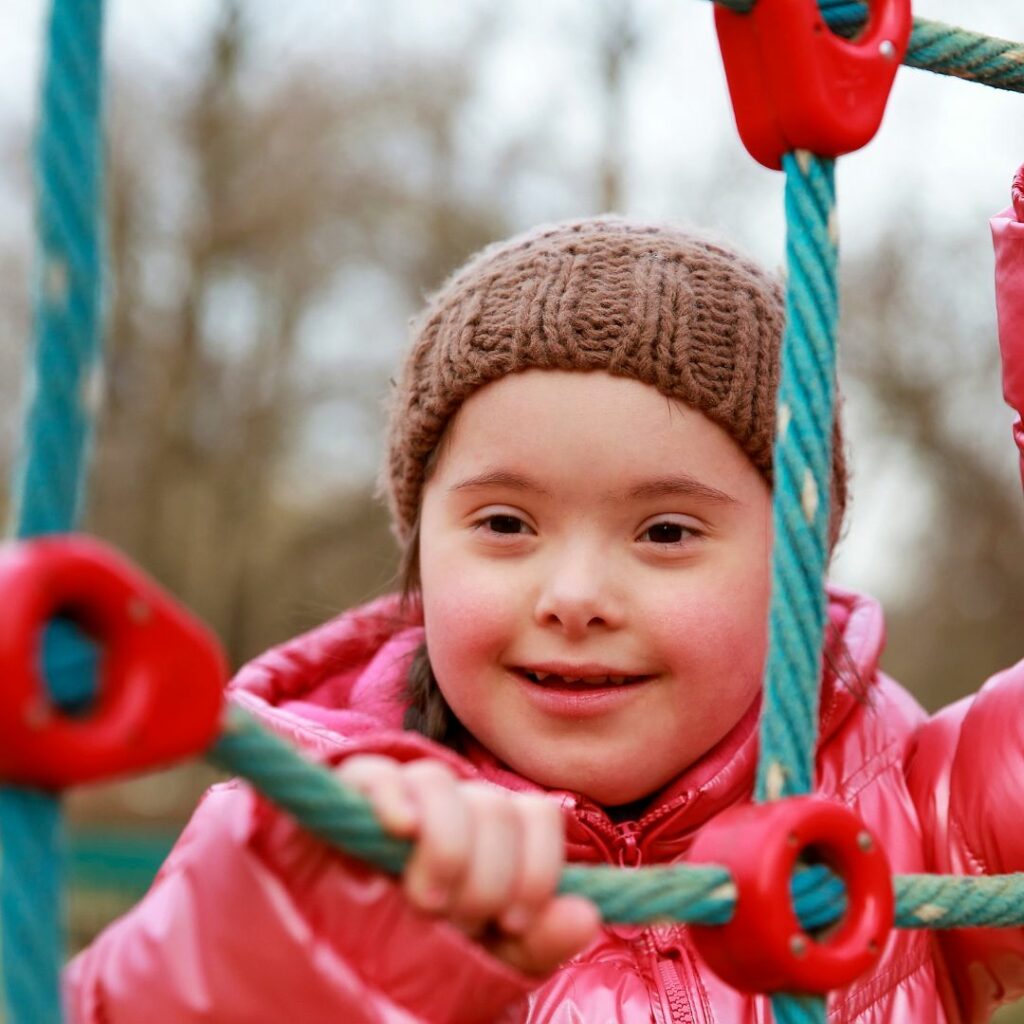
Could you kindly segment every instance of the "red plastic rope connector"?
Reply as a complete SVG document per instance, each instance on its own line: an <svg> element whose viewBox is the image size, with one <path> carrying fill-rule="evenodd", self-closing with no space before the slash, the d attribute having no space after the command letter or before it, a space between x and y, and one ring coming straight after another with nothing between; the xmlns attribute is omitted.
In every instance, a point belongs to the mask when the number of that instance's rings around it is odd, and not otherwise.
<svg viewBox="0 0 1024 1024"><path fill-rule="evenodd" d="M1024 164L1018 170L1013 180L1011 190L1012 202L1016 217L1018 221L1024 222Z"/></svg>
<svg viewBox="0 0 1024 1024"><path fill-rule="evenodd" d="M780 169L782 154L799 148L829 158L859 149L870 141L879 128L897 68L906 53L912 27L911 0L869 0L869 23L855 40L846 40L834 34L821 15L817 0L758 0L750 13L739 13L716 4L715 22L739 134L751 155L766 167Z"/></svg>
<svg viewBox="0 0 1024 1024"><path fill-rule="evenodd" d="M83 537L65 535L0 546L0 747L0 776L4 781L53 789L155 767L205 750L220 730L226 669L224 657L213 635L148 578L107 547ZM42 639L45 626L57 614L77 623L100 647L98 686L90 711L70 718L49 699L42 674Z"/></svg>
<svg viewBox="0 0 1024 1024"><path fill-rule="evenodd" d="M692 937L705 962L728 984L743 991L823 993L848 984L876 964L893 923L894 901L889 865L882 849L855 814L845 807L818 797L800 797L728 809L703 828L692 847L690 863L715 863L728 868L736 888L736 906L731 920L723 926L691 926ZM843 919L818 939L801 929L791 898L790 881L800 856L812 854L841 876L847 888L848 906Z"/></svg>

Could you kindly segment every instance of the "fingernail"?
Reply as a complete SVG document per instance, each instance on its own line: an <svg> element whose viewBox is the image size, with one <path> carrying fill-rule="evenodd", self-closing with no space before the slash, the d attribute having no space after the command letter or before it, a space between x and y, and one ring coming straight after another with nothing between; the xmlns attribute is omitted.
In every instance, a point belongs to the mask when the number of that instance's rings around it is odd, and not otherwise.
<svg viewBox="0 0 1024 1024"><path fill-rule="evenodd" d="M505 911L500 918L500 923L503 930L511 934L520 934L525 931L529 924L530 920L530 915L526 908L519 906L513 906Z"/></svg>
<svg viewBox="0 0 1024 1024"><path fill-rule="evenodd" d="M403 798L397 798L388 805L388 816L392 828L404 831L412 829L416 824L416 811L410 800Z"/></svg>
<svg viewBox="0 0 1024 1024"><path fill-rule="evenodd" d="M410 895L414 903L422 909L429 912L436 912L441 910L445 907L448 897L447 890L435 884L412 885Z"/></svg>

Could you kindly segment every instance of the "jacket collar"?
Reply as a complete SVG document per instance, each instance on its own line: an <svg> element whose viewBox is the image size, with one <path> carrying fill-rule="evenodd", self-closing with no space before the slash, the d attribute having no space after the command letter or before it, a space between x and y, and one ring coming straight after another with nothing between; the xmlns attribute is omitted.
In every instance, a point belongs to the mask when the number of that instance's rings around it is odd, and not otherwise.
<svg viewBox="0 0 1024 1024"><path fill-rule="evenodd" d="M403 618L397 597L391 595L339 617L271 651L244 668L229 686L231 695L264 718L268 724L306 746L339 747L355 736L400 729L403 710L402 694L409 659L424 636L420 622ZM631 865L669 862L685 853L695 832L722 809L751 797L756 768L760 703L758 699L725 738L655 796L636 820L615 823L604 808L580 793L557 791L567 812L567 840L570 860ZM819 750L858 703L870 702L885 633L880 607L873 600L832 585L829 589L829 627L819 711ZM516 791L536 791L540 787L513 772L474 740L464 751L467 772Z"/></svg>

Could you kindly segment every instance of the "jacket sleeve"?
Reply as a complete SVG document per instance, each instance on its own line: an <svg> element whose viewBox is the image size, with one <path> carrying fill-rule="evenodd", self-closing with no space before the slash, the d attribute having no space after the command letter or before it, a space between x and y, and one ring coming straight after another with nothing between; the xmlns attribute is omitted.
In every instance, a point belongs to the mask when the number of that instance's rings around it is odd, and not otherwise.
<svg viewBox="0 0 1024 1024"><path fill-rule="evenodd" d="M1024 661L990 679L978 693L945 709L920 728L908 765L908 783L920 817L928 867L935 873L967 875L999 874L1024 871L1024 719ZM935 941L944 955L946 998L959 1004L958 1020L985 1022L997 1004L1024 994L1024 928L982 928L935 932Z"/></svg>
<svg viewBox="0 0 1024 1024"><path fill-rule="evenodd" d="M1011 207L990 220L995 250L995 277L999 340L1002 362L1004 395L1007 402L1018 414L1013 430L1014 437L1021 454L1021 475L1024 482L1024 381L1024 223L1016 217L1015 208Z"/></svg>
<svg viewBox="0 0 1024 1024"><path fill-rule="evenodd" d="M67 1018L76 1024L131 1024L150 1019L166 1024L256 1024L260 1022L432 1024L518 1019L527 993L537 984L504 965L447 923L424 917L408 904L395 880L327 848L237 781L210 790L144 899L70 964L64 977Z"/></svg>

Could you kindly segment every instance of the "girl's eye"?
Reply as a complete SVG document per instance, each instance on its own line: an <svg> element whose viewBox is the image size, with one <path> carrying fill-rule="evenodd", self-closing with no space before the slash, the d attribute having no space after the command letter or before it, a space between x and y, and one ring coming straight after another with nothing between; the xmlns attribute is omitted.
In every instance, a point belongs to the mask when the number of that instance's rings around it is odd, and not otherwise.
<svg viewBox="0 0 1024 1024"><path fill-rule="evenodd" d="M688 527L682 523L671 521L661 521L651 525L642 531L639 539L657 545L678 546L688 539L697 535L697 531Z"/></svg>
<svg viewBox="0 0 1024 1024"><path fill-rule="evenodd" d="M517 516L505 513L499 513L486 516L473 525L477 528L482 528L492 533L507 535L512 535L530 532L526 523Z"/></svg>

